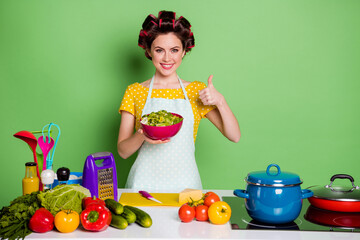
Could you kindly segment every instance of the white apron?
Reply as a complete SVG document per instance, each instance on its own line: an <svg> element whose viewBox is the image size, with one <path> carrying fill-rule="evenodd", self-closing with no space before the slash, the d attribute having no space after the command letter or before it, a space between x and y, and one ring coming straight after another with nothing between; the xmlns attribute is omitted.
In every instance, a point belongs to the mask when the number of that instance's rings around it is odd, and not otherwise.
<svg viewBox="0 0 360 240"><path fill-rule="evenodd" d="M195 159L195 150L193 134L194 124L194 117L192 108L184 87L179 77L178 78L185 97L185 99L177 99L151 98L154 81L153 75L149 88L147 99L143 110L142 115L161 110L165 110L171 112L179 114L184 118L182 126L180 130L176 136L172 137L170 142L163 144L151 144L145 141L139 150L138 156L131 169L127 180L126 187L139 191L144 190L152 192L179 192L187 188L202 189L201 181Z"/></svg>

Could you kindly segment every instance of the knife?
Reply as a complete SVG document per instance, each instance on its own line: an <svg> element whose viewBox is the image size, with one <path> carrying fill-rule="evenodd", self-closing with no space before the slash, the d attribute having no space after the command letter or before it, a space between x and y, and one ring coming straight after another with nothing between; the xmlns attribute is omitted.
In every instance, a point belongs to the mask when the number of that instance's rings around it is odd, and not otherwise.
<svg viewBox="0 0 360 240"><path fill-rule="evenodd" d="M141 195L149 200L156 201L154 202L162 203L162 202L156 199L147 192L145 191L139 191L139 192Z"/></svg>

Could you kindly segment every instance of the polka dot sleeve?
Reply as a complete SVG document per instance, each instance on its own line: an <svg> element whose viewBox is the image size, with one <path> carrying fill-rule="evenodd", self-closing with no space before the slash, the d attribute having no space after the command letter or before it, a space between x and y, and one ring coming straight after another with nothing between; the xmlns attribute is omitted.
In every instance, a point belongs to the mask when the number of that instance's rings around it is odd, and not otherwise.
<svg viewBox="0 0 360 240"><path fill-rule="evenodd" d="M128 112L134 115L135 115L135 107L134 96L132 90L132 85L129 85L126 90L122 101L120 106L119 111L120 113L123 110Z"/></svg>

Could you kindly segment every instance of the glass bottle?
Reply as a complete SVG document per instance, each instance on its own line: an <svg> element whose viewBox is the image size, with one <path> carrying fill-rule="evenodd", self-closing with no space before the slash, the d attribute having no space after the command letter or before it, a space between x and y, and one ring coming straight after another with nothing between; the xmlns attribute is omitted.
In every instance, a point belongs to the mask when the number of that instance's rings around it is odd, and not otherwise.
<svg viewBox="0 0 360 240"><path fill-rule="evenodd" d="M24 165L26 166L25 175L25 176L22 181L23 193L23 195L29 194L35 191L39 191L39 179L37 175L37 163L33 162L28 162Z"/></svg>

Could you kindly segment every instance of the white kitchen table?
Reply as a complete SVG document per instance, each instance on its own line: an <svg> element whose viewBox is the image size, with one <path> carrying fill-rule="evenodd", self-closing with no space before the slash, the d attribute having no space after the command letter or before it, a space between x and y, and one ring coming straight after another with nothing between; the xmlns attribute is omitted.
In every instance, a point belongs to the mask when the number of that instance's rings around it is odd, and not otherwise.
<svg viewBox="0 0 360 240"><path fill-rule="evenodd" d="M60 233L55 230L42 234L34 233L30 234L26 239L117 239L121 238L138 239L180 239L182 238L207 239L277 239L296 240L300 239L323 240L351 240L360 239L360 234L353 232L331 232L299 231L252 230L232 230L229 222L223 225L215 225L208 222L203 222L193 221L189 223L184 223L179 220L178 215L178 207L139 207L149 213L153 221L153 225L149 228L144 228L135 223L130 225L124 230L122 230L111 227L104 231L100 232L89 232L80 227L75 231L71 233ZM233 196L233 190L210 190L221 196ZM132 190L126 189L118 189L118 198L124 192L132 192Z"/></svg>

